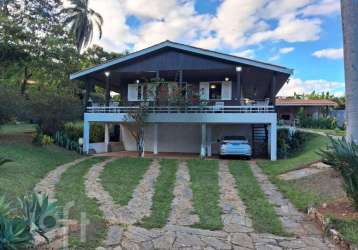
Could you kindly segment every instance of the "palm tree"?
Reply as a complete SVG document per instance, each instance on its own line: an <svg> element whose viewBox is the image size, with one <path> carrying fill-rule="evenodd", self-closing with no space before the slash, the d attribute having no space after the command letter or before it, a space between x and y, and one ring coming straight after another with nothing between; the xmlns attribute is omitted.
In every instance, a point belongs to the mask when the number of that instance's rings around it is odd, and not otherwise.
<svg viewBox="0 0 358 250"><path fill-rule="evenodd" d="M344 53L345 75L345 85L346 101L347 123L347 139L354 142L358 143L358 74L358 7L358 0L341 0L341 5L342 23L343 31Z"/></svg>
<svg viewBox="0 0 358 250"><path fill-rule="evenodd" d="M67 16L65 20L65 24L70 26L70 30L75 36L77 50L80 52L80 50L86 47L92 42L94 26L97 26L99 33L99 38L103 37L102 36L102 31L103 19L101 15L93 10L94 9L89 8L88 0L69 0L71 7L63 9Z"/></svg>

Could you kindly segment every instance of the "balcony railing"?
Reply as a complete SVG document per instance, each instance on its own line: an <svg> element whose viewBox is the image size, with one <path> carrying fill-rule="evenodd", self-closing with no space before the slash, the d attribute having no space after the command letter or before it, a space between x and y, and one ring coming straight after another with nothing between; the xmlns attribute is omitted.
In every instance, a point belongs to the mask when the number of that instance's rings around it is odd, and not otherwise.
<svg viewBox="0 0 358 250"><path fill-rule="evenodd" d="M191 106L187 107L171 106L153 106L147 107L148 113L274 113L275 111L274 106L259 106L255 105L253 106L249 106L243 105L245 106ZM86 110L87 113L129 113L134 111L140 107L137 106L98 106L94 107L87 107Z"/></svg>

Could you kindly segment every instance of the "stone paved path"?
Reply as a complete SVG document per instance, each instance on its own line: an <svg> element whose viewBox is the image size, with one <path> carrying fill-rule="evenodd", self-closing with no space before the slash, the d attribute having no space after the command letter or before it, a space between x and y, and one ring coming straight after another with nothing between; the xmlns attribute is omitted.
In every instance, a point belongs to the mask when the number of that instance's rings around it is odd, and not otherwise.
<svg viewBox="0 0 358 250"><path fill-rule="evenodd" d="M172 204L171 212L168 224L177 225L187 226L192 225L199 222L199 218L194 212L193 206L191 201L193 196L192 191L190 187L190 179L189 172L186 161L180 161L179 163L178 170L176 176L176 182L174 190L174 198Z"/></svg>
<svg viewBox="0 0 358 250"><path fill-rule="evenodd" d="M50 202L54 202L56 201L55 196L55 190L56 186L60 180L63 173L69 168L87 159L89 159L89 157L83 157L68 163L61 165L57 167L53 170L48 173L46 177L45 177L34 187L34 191L39 194L47 194Z"/></svg>
<svg viewBox="0 0 358 250"><path fill-rule="evenodd" d="M263 172L257 165L255 161L250 161L250 165L254 175L257 179L259 184L271 203L275 205L275 209L280 218L283 225L288 232L293 233L300 236L305 235L314 235L319 236L321 233L311 221L307 219L305 215L299 212L288 199L286 199L268 179L268 178Z"/></svg>
<svg viewBox="0 0 358 250"><path fill-rule="evenodd" d="M173 215L173 210L168 224L164 228L148 230L134 225L114 225L110 226L105 248L98 248L111 250L134 249L204 249L208 250L215 249L233 249L238 250L257 249L261 250L274 249L336 249L332 244L326 243L317 235L308 233L292 237L284 237L268 234L257 234L252 227L250 219L246 213L244 204L242 203L235 187L235 180L228 170L227 161L220 161L219 175L220 197L220 203L223 213L222 217L224 226L223 230L214 231L204 230L187 226L179 225L185 221L180 215L193 215L191 210L184 209L191 206L190 177L185 163L181 162L177 174L177 180L175 192L184 191L185 195L176 194L172 206L175 211L186 211L178 215ZM260 181L260 186L264 181L267 188L276 188L265 181L265 177L255 165L253 169ZM181 206L179 201L184 201L185 205ZM302 215L297 212L297 216Z"/></svg>

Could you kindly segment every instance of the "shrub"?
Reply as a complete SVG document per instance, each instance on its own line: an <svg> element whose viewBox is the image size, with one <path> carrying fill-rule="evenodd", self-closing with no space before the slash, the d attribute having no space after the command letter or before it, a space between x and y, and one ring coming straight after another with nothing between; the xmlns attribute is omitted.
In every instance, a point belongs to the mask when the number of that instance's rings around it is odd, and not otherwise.
<svg viewBox="0 0 358 250"><path fill-rule="evenodd" d="M281 158L286 158L291 154L296 152L302 149L303 145L306 140L306 134L303 132L292 129L288 129L284 128L285 129L278 129L277 138L278 157Z"/></svg>
<svg viewBox="0 0 358 250"><path fill-rule="evenodd" d="M25 114L28 110L25 105L25 99L20 94L18 90L14 88L5 86L0 86L0 124L3 124L17 119L20 118L20 119L27 116Z"/></svg>
<svg viewBox="0 0 358 250"><path fill-rule="evenodd" d="M339 139L330 138L331 142L330 146L325 150L321 150L320 155L322 156L325 163L329 164L341 173L344 181L344 187L348 197L351 199L355 207L358 209L358 145L352 142L348 142L345 138Z"/></svg>
<svg viewBox="0 0 358 250"><path fill-rule="evenodd" d="M43 135L41 143L43 145L49 145L53 143L54 141L51 136L45 135Z"/></svg>
<svg viewBox="0 0 358 250"><path fill-rule="evenodd" d="M315 118L309 117L304 114L303 110L300 110L298 113L299 122L299 126L305 128L310 128L329 129L336 129L337 127L337 123L336 118L328 116L329 117L325 117L321 116L317 118Z"/></svg>

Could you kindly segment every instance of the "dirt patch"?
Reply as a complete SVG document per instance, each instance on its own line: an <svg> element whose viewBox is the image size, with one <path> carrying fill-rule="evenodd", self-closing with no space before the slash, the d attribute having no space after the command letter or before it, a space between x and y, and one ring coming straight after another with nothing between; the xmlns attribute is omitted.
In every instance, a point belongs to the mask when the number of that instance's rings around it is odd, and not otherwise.
<svg viewBox="0 0 358 250"><path fill-rule="evenodd" d="M324 202L330 201L346 197L345 191L344 191L342 183L342 179L339 173L333 169L327 169L327 170L316 174L295 180L289 181L299 190L305 192L312 192L318 195L322 200Z"/></svg>
<svg viewBox="0 0 358 250"><path fill-rule="evenodd" d="M21 134L16 133L18 134L0 134L0 143L10 143L8 144L17 143L32 143L32 141L35 135L34 133L19 133Z"/></svg>
<svg viewBox="0 0 358 250"><path fill-rule="evenodd" d="M351 201L350 201L346 198L342 198L329 203L323 204L318 208L317 209L319 212L325 215L331 215L338 219L358 219L358 210L356 210L353 206Z"/></svg>

